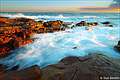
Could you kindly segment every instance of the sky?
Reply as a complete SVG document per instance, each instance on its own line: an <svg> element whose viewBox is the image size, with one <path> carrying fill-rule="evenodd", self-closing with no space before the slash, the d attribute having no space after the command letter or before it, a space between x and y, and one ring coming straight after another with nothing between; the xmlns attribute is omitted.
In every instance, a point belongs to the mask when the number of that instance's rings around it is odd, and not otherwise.
<svg viewBox="0 0 120 80"><path fill-rule="evenodd" d="M120 0L0 0L0 11L3 12L119 12L120 10Z"/></svg>

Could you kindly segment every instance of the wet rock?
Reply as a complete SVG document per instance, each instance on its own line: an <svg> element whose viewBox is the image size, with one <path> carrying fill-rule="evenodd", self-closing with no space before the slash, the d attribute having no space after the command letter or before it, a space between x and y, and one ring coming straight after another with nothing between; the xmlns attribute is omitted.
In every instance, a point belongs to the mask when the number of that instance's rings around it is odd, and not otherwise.
<svg viewBox="0 0 120 80"><path fill-rule="evenodd" d="M45 33L46 29L45 26L44 26L42 21L40 22L36 22L36 23L32 29L35 33Z"/></svg>
<svg viewBox="0 0 120 80"><path fill-rule="evenodd" d="M60 62L64 63L65 65L69 65L73 63L79 62L79 57L71 56L69 57L67 57L61 60Z"/></svg>
<svg viewBox="0 0 120 80"><path fill-rule="evenodd" d="M98 22L93 22L93 26L95 26L99 25Z"/></svg>
<svg viewBox="0 0 120 80"><path fill-rule="evenodd" d="M41 20L40 21L36 21L42 24L45 22Z"/></svg>
<svg viewBox="0 0 120 80"><path fill-rule="evenodd" d="M72 49L77 49L77 47L73 47Z"/></svg>
<svg viewBox="0 0 120 80"><path fill-rule="evenodd" d="M113 25L108 25L109 27L113 27Z"/></svg>
<svg viewBox="0 0 120 80"><path fill-rule="evenodd" d="M19 68L19 65L17 65L13 67L9 70L11 71L20 69Z"/></svg>
<svg viewBox="0 0 120 80"><path fill-rule="evenodd" d="M71 28L71 29L75 27L76 26L72 23L74 22L64 22L63 24L63 28L69 28L67 29Z"/></svg>
<svg viewBox="0 0 120 80"><path fill-rule="evenodd" d="M0 64L0 75L6 72L7 70L6 71L7 66Z"/></svg>
<svg viewBox="0 0 120 80"><path fill-rule="evenodd" d="M117 61L110 58L104 55L100 54L93 54L86 56L87 57L83 59L83 56L81 60L81 57L77 57L73 56L67 57L61 60L58 64L50 65L42 69L42 74L41 79L44 80L98 80L101 78L99 77L106 76L119 76L120 74L120 64L119 62L120 60L117 60Z"/></svg>
<svg viewBox="0 0 120 80"><path fill-rule="evenodd" d="M114 45L115 51L116 49L119 53L120 51L120 41L118 41L118 43L115 47Z"/></svg>
<svg viewBox="0 0 120 80"><path fill-rule="evenodd" d="M0 27L2 27L9 26L11 22L12 21L8 19L10 18L0 16Z"/></svg>
<svg viewBox="0 0 120 80"><path fill-rule="evenodd" d="M17 47L21 47L27 44L29 44L33 42L34 41L30 39L26 39L26 40L17 41L17 39L13 44L13 46L17 48Z"/></svg>
<svg viewBox="0 0 120 80"><path fill-rule="evenodd" d="M108 27L113 27L112 23L108 21L104 22L101 22L102 24Z"/></svg>
<svg viewBox="0 0 120 80"><path fill-rule="evenodd" d="M32 41L31 36L35 33L41 33L52 32L57 31L64 30L66 29L62 27L63 23L64 22L59 20L53 21L44 22L42 21L36 21L32 19L24 18L12 18L0 17L0 24L1 22L0 27L0 46L3 46L1 47L0 48L0 57L7 56L11 50L14 50L16 48L21 47L25 45L33 42L33 39Z"/></svg>
<svg viewBox="0 0 120 80"><path fill-rule="evenodd" d="M22 70L18 71L14 70L16 71L9 71L5 73L2 73L0 76L0 80L42 80L40 79L41 75L40 77L41 73L40 68L37 66L32 66L32 67Z"/></svg>
<svg viewBox="0 0 120 80"><path fill-rule="evenodd" d="M74 23L72 22L64 22L65 25L72 25Z"/></svg>
<svg viewBox="0 0 120 80"><path fill-rule="evenodd" d="M50 32L59 31L61 30L61 26L63 25L63 22L59 20L55 21L50 21L46 22L43 24L46 28L46 32Z"/></svg>
<svg viewBox="0 0 120 80"><path fill-rule="evenodd" d="M34 32L31 30L33 30L32 27L35 26L36 26L35 23L35 21L31 19L23 18L18 18L12 19L10 18L0 17L0 23L4 23L4 26L3 24L1 25L0 26L0 58L5 57L8 55L9 55L9 53L10 51L15 49L16 48L21 47L27 44L32 43L32 41L31 36L32 36ZM27 27L24 27L25 26Z"/></svg>
<svg viewBox="0 0 120 80"><path fill-rule="evenodd" d="M77 22L76 26L86 26L86 22L84 21L82 21L78 23Z"/></svg>
<svg viewBox="0 0 120 80"><path fill-rule="evenodd" d="M6 56L10 54L8 53L10 50L10 48L8 47L3 47L3 45L0 49L0 58L6 57Z"/></svg>
<svg viewBox="0 0 120 80"><path fill-rule="evenodd" d="M44 33L57 31L64 30L66 29L62 27L63 23L64 22L59 20L53 21L44 22L42 21L36 21L32 19L24 18L12 18L0 17L0 24L1 22L0 27L0 46L3 46L1 47L0 48L0 57L7 56L11 50L14 50L16 48L24 46L24 45L32 43L34 41L31 38L31 36L35 33Z"/></svg>
<svg viewBox="0 0 120 80"><path fill-rule="evenodd" d="M98 24L98 22L90 22L82 21L78 23L77 22L76 26L97 26Z"/></svg>
<svg viewBox="0 0 120 80"><path fill-rule="evenodd" d="M96 22L91 22L89 23L88 21L86 26L97 26L99 24Z"/></svg>
<svg viewBox="0 0 120 80"><path fill-rule="evenodd" d="M100 22L103 24L107 24L105 25L112 24L108 21L104 22Z"/></svg>

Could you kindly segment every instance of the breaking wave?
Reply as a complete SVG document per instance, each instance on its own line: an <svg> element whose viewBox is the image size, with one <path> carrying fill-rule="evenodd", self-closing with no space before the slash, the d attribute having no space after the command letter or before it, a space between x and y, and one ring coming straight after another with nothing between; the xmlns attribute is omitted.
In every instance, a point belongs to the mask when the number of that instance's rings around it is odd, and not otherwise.
<svg viewBox="0 0 120 80"><path fill-rule="evenodd" d="M0 13L0 16L8 17L12 18L21 17L33 19L42 19L40 18L45 19L54 19L52 18L57 19L64 19L73 18L71 19L77 18L81 19L85 19L89 18L87 19L91 18L95 18L98 19L96 18L100 19L98 18L112 19L116 19L120 18L120 17L116 16L110 16L104 17L106 16L92 15L91 16L85 15L76 15L78 16L69 14L65 16L64 14L59 14L55 16L47 14L45 15L40 14L38 15L31 15L33 14L30 15L22 13L17 13L13 14L9 13Z"/></svg>
<svg viewBox="0 0 120 80"><path fill-rule="evenodd" d="M41 15L42 14L34 15L28 15L21 13L16 14L4 13L0 13L0 16L8 17L12 18L21 17L29 18L37 20L43 19L44 20L55 20L57 19L62 20L68 22L80 22L81 20L90 21L94 22L95 21L99 23L105 21L111 21L109 22L114 23L113 26L114 27L105 27L104 25L100 25L93 28L92 31L89 31L85 30L85 27L77 27L72 29L68 29L65 31L57 32L53 33L39 34L34 35L33 38L35 38L35 41L31 44L29 44L23 47L17 49L11 52L12 54L7 57L3 59L0 59L0 64L4 64L8 66L8 70L9 69L17 65L19 66L19 69L23 69L29 67L33 65L39 65L40 67L44 67L48 65L56 63L63 58L69 56L84 56L89 54L90 53L100 53L108 56L112 58L120 58L120 54L113 49L113 46L117 44L118 40L120 40L120 28L119 19L115 16L112 14L107 17L96 14L97 15L93 15L85 14L87 15L80 14L76 16L71 14L71 15L60 14L54 15L45 15L47 14ZM109 19L110 17L115 18L117 19ZM75 50L74 48L75 46Z"/></svg>
<svg viewBox="0 0 120 80"><path fill-rule="evenodd" d="M12 18L16 18L17 16L17 18L21 17L33 19L46 18L67 18L69 17L65 17L61 14L57 16L53 16L45 15L41 15L33 16L25 15L22 13L19 13L15 14L0 14L0 16L8 17Z"/></svg>
<svg viewBox="0 0 120 80"><path fill-rule="evenodd" d="M98 27L94 28L92 32L86 31L84 27L80 27L82 28L67 29L69 30L59 32L42 34L37 34L32 37L37 39L31 44L25 46L21 48L15 50L11 52L12 54L8 57L0 60L0 63L7 65L9 69L17 65L19 65L19 69L23 69L29 67L33 65L39 65L40 67L44 67L48 65L56 63L63 58L69 56L84 56L89 54L90 53L101 53L110 57L115 58L120 58L120 54L118 52L114 51L113 46L116 45L117 42L120 38L118 35L119 33L118 27L114 28ZM76 49L73 48L76 47Z"/></svg>

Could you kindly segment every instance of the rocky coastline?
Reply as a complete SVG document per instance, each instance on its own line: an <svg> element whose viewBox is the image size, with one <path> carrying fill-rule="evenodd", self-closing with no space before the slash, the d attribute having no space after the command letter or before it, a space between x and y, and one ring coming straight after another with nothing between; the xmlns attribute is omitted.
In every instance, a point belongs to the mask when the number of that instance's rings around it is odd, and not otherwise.
<svg viewBox="0 0 120 80"><path fill-rule="evenodd" d="M2 17L1 15L0 20L0 58L8 56L10 53L10 51L20 47L23 47L24 45L32 43L34 39L32 39L32 37L34 34L47 33L51 33L57 31L63 31L67 28L73 28L77 26L78 27L87 26L89 26L85 29L91 31L92 29L91 27L99 25L99 23L97 22L90 22L82 21L78 23L74 24L71 22L64 22L59 20L53 21L46 21L48 22L40 21L36 21L32 19L24 18L14 18ZM107 26L112 25L110 22L102 22L102 24Z"/></svg>
<svg viewBox="0 0 120 80"><path fill-rule="evenodd" d="M82 57L69 56L64 58L56 64L50 65L41 69L39 66L35 65L22 70L19 70L19 65L16 66L9 70L7 69L7 65L0 64L0 80L99 80L104 78L105 77L115 77L120 79L119 74L120 76L120 59L111 59L111 58L101 54L96 53L94 54L90 54L86 56ZM31 37L35 34L48 33L50 33L58 31L63 31L68 28L73 28L76 26L78 27L87 26L87 29L85 30L89 30L91 27L99 25L101 23L95 22L88 22L82 21L71 26L68 26L74 23L64 22L59 20L53 21L46 21L48 22L40 21L36 21L32 19L24 18L14 18L0 17L0 58L3 58L11 54L9 52L17 48L22 47L33 42L35 40ZM114 46L113 50L114 49L119 52L120 50L120 41L118 41L118 44ZM113 25L109 22L102 22L102 24L107 26L108 27L113 27ZM74 49L78 48L76 47L72 48Z"/></svg>
<svg viewBox="0 0 120 80"><path fill-rule="evenodd" d="M29 44L33 42L33 39L31 37L35 34L52 32L64 30L66 29L60 26L64 25L63 24L63 22L59 20L55 21L44 22L42 21L36 21L32 19L24 18L12 18L0 17L0 58L8 56L10 51L23 46L27 44Z"/></svg>
<svg viewBox="0 0 120 80"><path fill-rule="evenodd" d="M26 69L21 70L17 70L17 68L15 68L11 70L6 70L6 67L2 65L0 67L0 80L100 80L102 78L106 77L108 78L113 77L117 79L115 80L120 79L119 74L120 76L120 66L119 59L112 59L104 55L100 54L90 54L84 57L79 57L71 56L63 58L63 59L56 64L50 65L41 69L40 68L39 66L35 65Z"/></svg>

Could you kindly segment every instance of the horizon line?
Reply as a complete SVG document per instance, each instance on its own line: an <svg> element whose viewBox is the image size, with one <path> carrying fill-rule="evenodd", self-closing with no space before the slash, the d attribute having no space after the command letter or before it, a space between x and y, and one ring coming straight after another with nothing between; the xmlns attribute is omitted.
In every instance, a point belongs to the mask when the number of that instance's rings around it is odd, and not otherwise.
<svg viewBox="0 0 120 80"><path fill-rule="evenodd" d="M119 11L117 12L108 12L110 11L106 12L104 12L100 11L102 12L96 11L97 12L91 11L86 12L88 11L76 12L72 11L74 12L70 11L0 11L0 13L4 13L2 12L6 13L4 12L8 13L7 12L20 13L30 13L28 12L35 13L43 13L41 12L46 13L50 13L48 12L53 13L120 13Z"/></svg>

